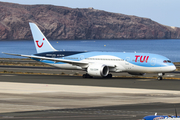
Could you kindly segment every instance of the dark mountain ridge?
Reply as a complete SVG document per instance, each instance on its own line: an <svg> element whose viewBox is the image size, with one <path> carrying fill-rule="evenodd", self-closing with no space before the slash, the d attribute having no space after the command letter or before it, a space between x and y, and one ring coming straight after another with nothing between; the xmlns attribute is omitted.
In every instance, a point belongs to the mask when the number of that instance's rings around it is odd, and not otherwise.
<svg viewBox="0 0 180 120"><path fill-rule="evenodd" d="M49 5L23 5L10 3L0 2L0 40L19 40L32 39L32 37L29 26L28 22L33 22L37 24L48 39L64 39L62 40L69 39L173 39L180 38L180 28L174 27L165 26L158 23L147 18L143 18L139 17L126 15L117 13L113 13L100 10L92 9L93 8L85 9L74 9L66 7Z"/></svg>

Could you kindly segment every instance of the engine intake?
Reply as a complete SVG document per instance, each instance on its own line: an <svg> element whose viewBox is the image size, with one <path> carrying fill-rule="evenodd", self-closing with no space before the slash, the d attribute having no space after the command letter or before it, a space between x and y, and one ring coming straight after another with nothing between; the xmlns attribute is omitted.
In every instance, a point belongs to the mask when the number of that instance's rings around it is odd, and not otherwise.
<svg viewBox="0 0 180 120"><path fill-rule="evenodd" d="M109 67L103 64L93 64L89 66L87 70L87 73L92 76L101 77L106 77L109 73Z"/></svg>

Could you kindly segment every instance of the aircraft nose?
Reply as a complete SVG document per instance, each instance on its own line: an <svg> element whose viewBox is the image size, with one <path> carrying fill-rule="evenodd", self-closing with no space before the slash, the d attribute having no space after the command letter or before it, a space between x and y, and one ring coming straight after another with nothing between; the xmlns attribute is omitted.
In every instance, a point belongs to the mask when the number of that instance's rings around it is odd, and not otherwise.
<svg viewBox="0 0 180 120"><path fill-rule="evenodd" d="M175 71L176 70L176 66L174 65L169 67L172 67L170 69L172 70L170 71Z"/></svg>

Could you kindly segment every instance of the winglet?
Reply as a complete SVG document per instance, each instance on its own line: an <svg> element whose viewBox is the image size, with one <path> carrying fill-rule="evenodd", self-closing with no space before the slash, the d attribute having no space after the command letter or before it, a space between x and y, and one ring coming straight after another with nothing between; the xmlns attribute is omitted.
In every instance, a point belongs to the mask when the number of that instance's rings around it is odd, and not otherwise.
<svg viewBox="0 0 180 120"><path fill-rule="evenodd" d="M58 50L54 49L47 39L35 23L29 23L33 37L37 52L37 53L48 52L52 51L56 51Z"/></svg>

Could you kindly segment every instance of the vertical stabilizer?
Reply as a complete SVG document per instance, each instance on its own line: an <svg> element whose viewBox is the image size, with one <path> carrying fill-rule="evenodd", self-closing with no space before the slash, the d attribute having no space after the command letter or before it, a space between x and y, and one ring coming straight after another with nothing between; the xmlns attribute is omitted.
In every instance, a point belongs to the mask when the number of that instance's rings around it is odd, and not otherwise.
<svg viewBox="0 0 180 120"><path fill-rule="evenodd" d="M54 49L47 39L43 34L36 24L34 23L29 23L33 37L37 52L37 53L48 52L52 51L56 51L58 50Z"/></svg>

